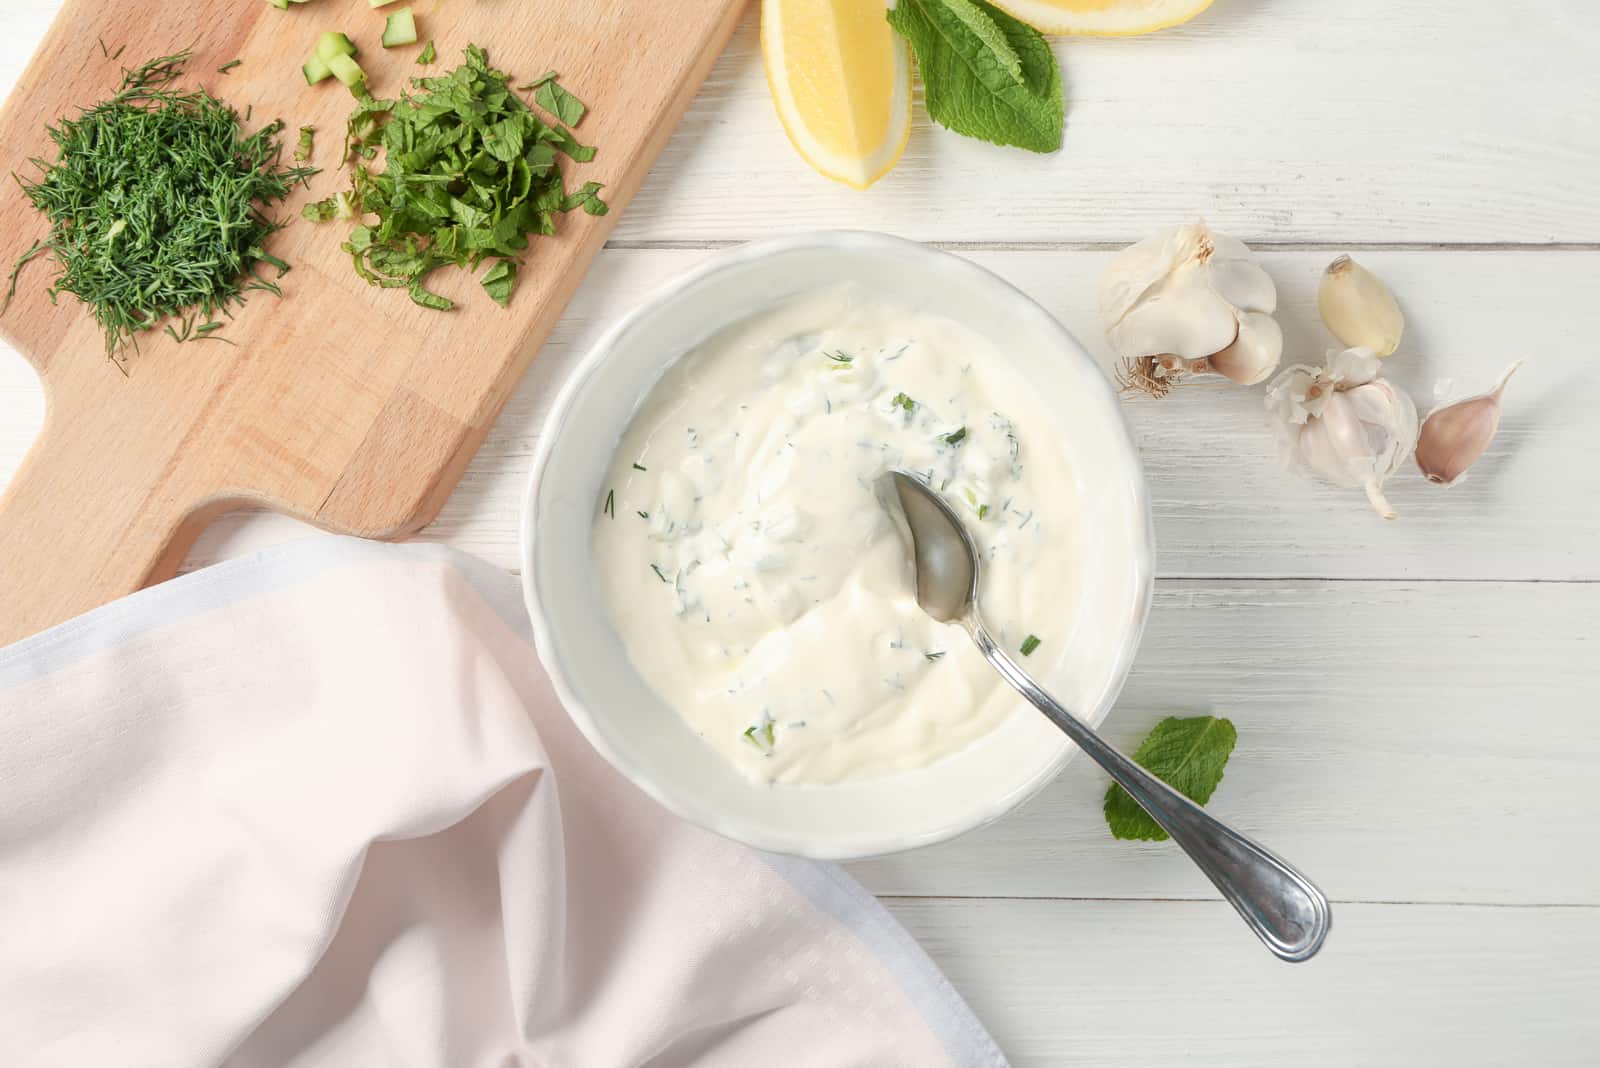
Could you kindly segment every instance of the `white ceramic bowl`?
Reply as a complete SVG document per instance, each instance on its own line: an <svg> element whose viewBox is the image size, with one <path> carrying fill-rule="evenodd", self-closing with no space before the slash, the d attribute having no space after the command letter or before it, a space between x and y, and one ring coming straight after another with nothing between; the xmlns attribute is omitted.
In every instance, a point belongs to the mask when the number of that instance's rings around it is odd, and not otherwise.
<svg viewBox="0 0 1600 1068"><path fill-rule="evenodd" d="M716 257L641 303L596 344L566 383L541 438L524 504L521 550L524 589L540 655L568 712L590 741L618 770L675 813L728 837L767 849L835 860L887 853L941 841L995 819L1027 798L1057 774L1076 748L1027 705L984 739L927 768L870 781L826 786L769 786L748 781L698 737L634 670L607 617L590 550L590 534L610 457L639 404L667 366L709 335L771 303L827 286L850 283L912 307L935 309L976 329L1036 387L1046 411L1058 414L1061 447L1070 450L1087 554L1072 646L1059 669L1039 681L1093 724L1101 722L1121 688L1136 649L1150 600L1153 547L1144 477L1115 396L1095 362L1049 314L1007 282L964 259L905 240L870 233L832 231L752 244Z"/></svg>

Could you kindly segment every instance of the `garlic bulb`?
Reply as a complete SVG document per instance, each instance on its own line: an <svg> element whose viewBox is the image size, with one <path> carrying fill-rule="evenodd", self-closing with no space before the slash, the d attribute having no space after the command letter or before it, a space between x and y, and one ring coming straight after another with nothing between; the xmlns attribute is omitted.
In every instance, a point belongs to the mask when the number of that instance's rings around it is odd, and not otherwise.
<svg viewBox="0 0 1600 1068"><path fill-rule="evenodd" d="M1487 448L1497 431L1500 416L1502 395L1509 378L1522 365L1520 359L1507 368L1495 388L1487 393L1440 406L1430 413L1422 425L1415 452L1417 464L1428 481L1448 487L1459 481Z"/></svg>
<svg viewBox="0 0 1600 1068"><path fill-rule="evenodd" d="M1326 268L1318 289L1318 308L1324 323L1340 342L1349 347L1367 347L1378 357L1390 356L1399 345L1404 329L1404 318L1393 295L1379 278L1347 255L1341 255Z"/></svg>
<svg viewBox="0 0 1600 1068"><path fill-rule="evenodd" d="M1278 375L1266 393L1266 404L1288 466L1304 466L1336 484L1364 488L1373 507L1387 520L1397 515L1382 491L1383 483L1410 455L1418 437L1418 413L1409 396L1378 376L1379 360L1369 348L1329 351L1325 368L1294 365Z"/></svg>
<svg viewBox="0 0 1600 1068"><path fill-rule="evenodd" d="M1275 285L1244 244L1198 223L1164 230L1117 253L1107 267L1098 298L1108 340L1123 361L1121 378L1123 387L1162 396L1185 374L1220 374L1242 385L1264 381L1279 364L1283 342L1281 330L1272 316L1277 300Z"/></svg>

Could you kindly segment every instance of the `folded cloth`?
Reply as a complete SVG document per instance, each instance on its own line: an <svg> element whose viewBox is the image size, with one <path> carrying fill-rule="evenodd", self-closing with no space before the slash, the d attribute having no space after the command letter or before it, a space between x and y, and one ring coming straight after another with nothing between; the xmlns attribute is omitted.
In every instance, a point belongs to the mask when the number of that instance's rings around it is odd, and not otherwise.
<svg viewBox="0 0 1600 1068"><path fill-rule="evenodd" d="M1003 1055L936 968L875 900L837 867L757 852L675 819L595 755L563 713L535 656L514 578L466 555L430 546L385 546L326 536L169 581L0 651L0 1065L274 1065L607 1066L1004 1065Z"/></svg>

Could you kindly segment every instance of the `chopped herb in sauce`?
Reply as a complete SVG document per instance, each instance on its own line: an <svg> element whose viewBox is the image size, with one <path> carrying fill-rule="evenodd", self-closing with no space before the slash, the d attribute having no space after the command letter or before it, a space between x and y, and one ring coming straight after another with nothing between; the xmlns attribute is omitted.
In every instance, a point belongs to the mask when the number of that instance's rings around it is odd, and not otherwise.
<svg viewBox="0 0 1600 1068"><path fill-rule="evenodd" d="M615 519L614 496L614 489L609 490L603 507L603 511L612 518Z"/></svg>
<svg viewBox="0 0 1600 1068"><path fill-rule="evenodd" d="M652 563L650 566L660 580L664 583L670 584L668 579L658 566Z"/></svg>
<svg viewBox="0 0 1600 1068"><path fill-rule="evenodd" d="M752 725L745 730L742 735L745 740L769 756L775 747L775 731L773 722L769 721L763 725Z"/></svg>
<svg viewBox="0 0 1600 1068"><path fill-rule="evenodd" d="M632 464L633 469L638 470L642 472L647 471L646 467L636 462Z"/></svg>
<svg viewBox="0 0 1600 1068"><path fill-rule="evenodd" d="M1020 647L1020 651L1023 656L1030 656L1039 646L1042 642L1037 636L1030 634L1025 638Z"/></svg>
<svg viewBox="0 0 1600 1068"><path fill-rule="evenodd" d="M967 435L966 427L964 426L949 434L943 436L942 439L946 444L953 446L960 445L965 439Z"/></svg>
<svg viewBox="0 0 1600 1068"><path fill-rule="evenodd" d="M892 406L901 408L907 412L913 412L916 406L916 402L903 392L896 394L892 400Z"/></svg>
<svg viewBox="0 0 1600 1068"><path fill-rule="evenodd" d="M937 651L925 653L925 658L929 661L936 661L942 658L947 654L943 651Z"/></svg>

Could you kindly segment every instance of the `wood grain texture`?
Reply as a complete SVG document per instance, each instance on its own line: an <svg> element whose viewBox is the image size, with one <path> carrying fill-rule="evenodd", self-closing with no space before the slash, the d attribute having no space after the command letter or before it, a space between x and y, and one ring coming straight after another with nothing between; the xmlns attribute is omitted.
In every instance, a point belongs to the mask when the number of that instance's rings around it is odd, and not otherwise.
<svg viewBox="0 0 1600 1068"><path fill-rule="evenodd" d="M1589 338L1600 335L1600 253L1376 251L1359 256L1399 292L1409 319L1403 347L1384 367L1427 411L1436 379L1451 377L1469 392L1487 387L1513 358L1529 358L1508 389L1504 422L1492 449L1464 483L1445 491L1428 484L1409 466L1389 484L1401 518L1386 524L1367 508L1361 494L1284 473L1262 407L1263 390L1197 380L1160 402L1134 398L1125 403L1151 482L1161 576L1595 580L1600 577L1600 557L1591 550L1600 522L1600 468L1573 459L1600 454L1600 428L1587 399ZM653 289L710 253L700 250L607 250L597 261L592 278L553 332L537 365L508 404L455 493L422 538L445 541L513 569L524 473L559 381L603 327ZM1102 338L1094 293L1109 252L1030 249L962 252L1023 288L1063 321L1109 370L1113 359ZM1263 261L1278 283L1289 360L1319 361L1330 340L1315 314L1315 283L1337 250L1266 253ZM188 568L304 532L300 525L241 516L224 518L196 544Z"/></svg>
<svg viewBox="0 0 1600 1068"><path fill-rule="evenodd" d="M993 242L1127 242L1198 213L1241 239L1278 242L1600 242L1600 82L1592 74L1600 46L1600 6L1586 0L1442 4L1426 0L1219 0L1193 22L1151 36L1120 39L1056 38L1068 98L1064 147L1052 157L996 148L930 126L919 100L910 142L898 169L863 195L816 176L793 152L775 121L762 75L755 19L745 21L617 235L625 241L735 240L820 227L861 226L921 239Z"/></svg>
<svg viewBox="0 0 1600 1068"><path fill-rule="evenodd" d="M1335 921L1325 952L1308 964L1285 967L1240 934L1237 919L1224 903L1055 901L890 901L886 903L966 996L1018 1068L1278 1065L1316 1068L1447 1068L1532 1065L1589 1068L1600 1045L1600 1018L1592 1011L1592 993L1600 984L1600 910L1335 904Z"/></svg>
<svg viewBox="0 0 1600 1068"><path fill-rule="evenodd" d="M1103 731L1127 752L1165 715L1225 714L1239 730L1237 747L1208 809L1292 860L1338 900L1600 906L1600 854L1585 847L1600 824L1600 796L1582 786L1600 763L1600 680L1593 657L1600 638L1600 584L1164 580L1158 583L1148 629L1129 680ZM942 845L851 866L874 892L899 895L1216 898L1214 888L1172 844L1112 840L1100 812L1107 777L1080 757L1037 797L999 822Z"/></svg>
<svg viewBox="0 0 1600 1068"><path fill-rule="evenodd" d="M502 314L464 273L438 279L439 290L462 301L456 313L438 314L364 285L338 248L340 229L299 223L274 238L269 249L292 263L281 302L257 294L223 331L236 348L145 338L126 379L104 361L99 330L71 298L53 307L44 293L48 267L35 264L0 327L40 372L50 404L41 438L0 501L0 583L6 590L0 642L19 637L173 572L206 521L243 502L264 505L332 530L379 538L411 534L434 516L615 221L575 212L530 250L512 306ZM324 4L313 19L248 0L112 6L68 0L0 113L1 167L22 172L29 156L49 156L45 124L115 90L118 69L96 42L104 39L131 64L194 40L190 75L262 123L276 116L321 130L314 162L326 170L279 209L285 217L344 183L334 170L349 96L334 83L307 89L298 66L331 19L354 34L375 90L391 91L415 71L415 49L379 50L381 15L356 2L336 13ZM580 134L601 148L599 159L568 174L602 181L615 213L627 204L730 31L742 0L639 0L578 9L555 0L459 4L422 0L416 15L448 64L468 42L492 42L491 61L523 77L554 67L593 109ZM9 262L45 230L42 221L16 188L0 199L0 262ZM224 77L214 71L236 56L243 62Z"/></svg>

